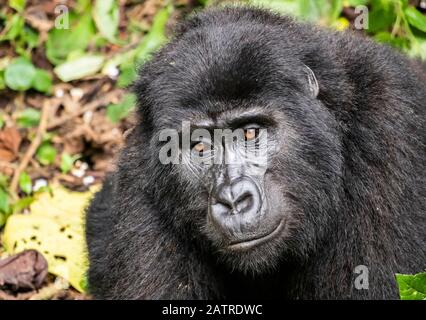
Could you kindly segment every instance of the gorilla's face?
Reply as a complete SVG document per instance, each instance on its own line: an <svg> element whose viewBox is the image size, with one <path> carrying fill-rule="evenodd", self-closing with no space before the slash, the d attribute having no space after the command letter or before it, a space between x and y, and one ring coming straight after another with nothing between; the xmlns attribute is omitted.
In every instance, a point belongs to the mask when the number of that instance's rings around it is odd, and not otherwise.
<svg viewBox="0 0 426 320"><path fill-rule="evenodd" d="M281 257L290 259L307 257L325 233L333 212L337 207L341 165L341 151L334 116L318 99L318 83L312 70L289 53L285 54L263 43L246 43L239 38L239 48L222 47L218 44L197 46L179 42L173 43L146 68L147 76L139 81L141 123L149 133L152 155L160 160L148 169L156 180L154 196L161 214L168 215L177 232L191 232L190 240L211 244L212 252L233 268L247 272L257 272L274 267ZM205 56L196 56L198 50Z"/></svg>
<svg viewBox="0 0 426 320"><path fill-rule="evenodd" d="M278 181L268 178L271 173L268 163L269 156L273 156L281 146L277 135L278 125L272 116L266 117L262 109L248 106L244 108L236 108L219 113L213 118L199 118L191 122L193 130L188 129L188 135L181 134L182 139L190 138L189 148L182 147L180 151L182 163L180 170L180 177L190 183L196 182L199 189L204 190L207 199L204 210L206 217L203 231L222 252L233 252L248 251L266 242L270 241L284 231L287 224L283 211L284 207L278 194L281 194Z"/></svg>

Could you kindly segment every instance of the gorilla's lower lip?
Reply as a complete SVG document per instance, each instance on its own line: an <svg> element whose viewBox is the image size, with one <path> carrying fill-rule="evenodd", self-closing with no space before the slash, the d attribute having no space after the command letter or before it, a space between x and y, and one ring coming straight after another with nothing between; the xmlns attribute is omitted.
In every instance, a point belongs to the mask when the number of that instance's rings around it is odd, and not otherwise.
<svg viewBox="0 0 426 320"><path fill-rule="evenodd" d="M276 237L284 229L285 225L284 219L280 221L280 222L275 229L271 232L265 235L262 235L258 237L241 241L232 243L228 246L227 247L228 250L236 251L247 250L266 242Z"/></svg>

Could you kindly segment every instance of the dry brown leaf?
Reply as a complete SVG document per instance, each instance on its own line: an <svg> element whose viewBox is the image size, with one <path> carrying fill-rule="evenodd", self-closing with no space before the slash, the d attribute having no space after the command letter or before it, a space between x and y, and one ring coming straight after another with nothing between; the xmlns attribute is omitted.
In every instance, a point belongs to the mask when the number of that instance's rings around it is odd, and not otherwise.
<svg viewBox="0 0 426 320"><path fill-rule="evenodd" d="M17 157L19 149L22 139L20 134L18 130L14 127L10 127L4 129L0 131L0 160L7 161L13 161Z"/></svg>
<svg viewBox="0 0 426 320"><path fill-rule="evenodd" d="M0 260L0 287L7 287L15 291L22 289L36 289L41 287L45 280L48 272L48 267L46 259L37 250L27 250L7 258Z"/></svg>

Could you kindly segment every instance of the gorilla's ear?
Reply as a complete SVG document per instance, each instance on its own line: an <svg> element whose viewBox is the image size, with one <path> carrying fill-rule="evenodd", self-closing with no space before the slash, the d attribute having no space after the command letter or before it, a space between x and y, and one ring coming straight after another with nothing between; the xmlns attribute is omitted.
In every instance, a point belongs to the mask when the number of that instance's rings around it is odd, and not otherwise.
<svg viewBox="0 0 426 320"><path fill-rule="evenodd" d="M307 65L303 65L305 66L305 71L307 78L308 84L308 88L312 96L315 98L318 96L319 92L319 85L316 77L314 73L311 68L310 69Z"/></svg>

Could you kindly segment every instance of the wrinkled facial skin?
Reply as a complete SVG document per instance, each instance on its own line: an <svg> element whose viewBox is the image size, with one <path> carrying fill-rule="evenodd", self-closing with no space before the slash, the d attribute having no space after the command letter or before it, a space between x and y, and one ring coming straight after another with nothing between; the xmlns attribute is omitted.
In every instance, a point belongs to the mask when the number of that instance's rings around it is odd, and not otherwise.
<svg viewBox="0 0 426 320"><path fill-rule="evenodd" d="M286 110L270 102L267 113L264 108L254 107L234 108L217 115L214 119L208 119L207 114L200 115L190 122L195 129L201 126L212 134L208 137L192 133L189 148L179 148L179 163L164 166L169 170L167 183L176 185L176 195L164 194L158 203L164 202L164 198L174 197L175 213L181 214L181 218L172 220L178 230L190 230L196 245L206 240L211 246L215 256L229 267L243 272L257 273L273 269L283 256L287 258L303 258L313 249L317 240L326 230L319 229L316 222L320 211L333 206L333 199L329 199L330 190L338 186L337 178L340 168L332 165L339 164L340 158L337 148L337 136L333 135L332 129L324 130L325 125L331 128L334 120L321 104L313 102L304 118L297 121L299 105L313 100L307 96L298 101L283 100ZM227 136L217 139L213 132L218 129L229 130L235 134L231 139ZM317 236L306 240L306 234ZM318 210L313 206L311 202L318 204Z"/></svg>
<svg viewBox="0 0 426 320"><path fill-rule="evenodd" d="M201 137L194 142L189 156L184 157L184 166L190 167L196 178L200 178L208 193L207 225L208 235L213 235L212 239L218 247L231 251L249 250L279 233L284 224L276 210L270 210L269 200L265 191L265 175L267 168L268 152L272 152L274 148L274 142L268 143L267 128L257 123L250 123L241 128L234 130L231 135L231 129L227 128L229 135L224 134L219 137L215 136L214 141Z"/></svg>

